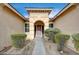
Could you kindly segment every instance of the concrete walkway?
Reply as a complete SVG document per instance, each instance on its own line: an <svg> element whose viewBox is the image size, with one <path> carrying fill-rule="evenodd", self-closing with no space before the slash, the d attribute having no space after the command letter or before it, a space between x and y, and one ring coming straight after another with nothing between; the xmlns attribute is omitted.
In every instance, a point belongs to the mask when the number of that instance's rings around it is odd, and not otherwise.
<svg viewBox="0 0 79 59"><path fill-rule="evenodd" d="M35 44L32 55L45 55L46 53L44 44L42 36L42 32L41 31L37 31L36 34L36 36L34 40L35 40Z"/></svg>
<svg viewBox="0 0 79 59"><path fill-rule="evenodd" d="M45 47L47 55L60 55L60 54L57 50L57 45L50 40L48 41L49 40L44 40Z"/></svg>

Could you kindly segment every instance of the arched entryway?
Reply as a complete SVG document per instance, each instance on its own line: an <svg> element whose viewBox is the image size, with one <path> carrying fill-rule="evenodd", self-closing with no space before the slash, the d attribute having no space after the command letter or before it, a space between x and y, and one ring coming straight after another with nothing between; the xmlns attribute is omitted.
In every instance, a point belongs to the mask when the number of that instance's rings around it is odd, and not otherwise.
<svg viewBox="0 0 79 59"><path fill-rule="evenodd" d="M34 24L34 37L36 33L36 31L41 31L43 35L44 31L44 23L41 21L36 21Z"/></svg>

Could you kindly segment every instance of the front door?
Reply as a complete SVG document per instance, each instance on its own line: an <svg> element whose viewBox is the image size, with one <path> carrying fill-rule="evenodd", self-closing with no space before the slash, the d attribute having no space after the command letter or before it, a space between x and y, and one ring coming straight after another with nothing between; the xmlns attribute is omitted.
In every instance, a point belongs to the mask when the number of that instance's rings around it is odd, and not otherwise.
<svg viewBox="0 0 79 59"><path fill-rule="evenodd" d="M42 26L41 25L37 25L36 30L37 31L42 31Z"/></svg>
<svg viewBox="0 0 79 59"><path fill-rule="evenodd" d="M41 21L36 21L34 24L34 38L35 36L37 31L40 32L40 30L43 34L44 32L44 23Z"/></svg>

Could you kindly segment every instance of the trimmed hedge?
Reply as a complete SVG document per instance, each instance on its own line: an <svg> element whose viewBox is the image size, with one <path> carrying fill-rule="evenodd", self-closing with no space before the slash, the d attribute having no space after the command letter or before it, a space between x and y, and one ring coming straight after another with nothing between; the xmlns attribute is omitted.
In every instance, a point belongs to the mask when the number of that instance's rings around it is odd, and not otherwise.
<svg viewBox="0 0 79 59"><path fill-rule="evenodd" d="M25 34L13 34L11 35L13 46L17 48L23 48L25 44L25 42L27 35Z"/></svg>
<svg viewBox="0 0 79 59"><path fill-rule="evenodd" d="M75 33L77 34L73 34L72 37L73 39L79 41L79 33Z"/></svg>
<svg viewBox="0 0 79 59"><path fill-rule="evenodd" d="M54 35L55 34L61 33L61 30L57 28L54 28L53 31Z"/></svg>
<svg viewBox="0 0 79 59"><path fill-rule="evenodd" d="M48 34L50 32L54 32L52 33L56 34L61 32L60 29L56 28L51 29L53 28L49 28L45 30L45 33Z"/></svg>
<svg viewBox="0 0 79 59"><path fill-rule="evenodd" d="M50 37L48 38L54 42L55 42L55 35L61 32L58 28L53 28L55 29L50 28L45 30L45 35L48 37Z"/></svg>
<svg viewBox="0 0 79 59"><path fill-rule="evenodd" d="M63 50L64 47L66 42L70 37L70 35L64 34L56 34L55 37L55 41L58 45L58 51L59 51Z"/></svg>
<svg viewBox="0 0 79 59"><path fill-rule="evenodd" d="M52 33L52 30L53 29L49 28L45 30L45 34L48 38L51 31Z"/></svg>
<svg viewBox="0 0 79 59"><path fill-rule="evenodd" d="M68 40L70 37L70 35L64 34L57 34L56 33L55 38L56 43L60 43L61 39L66 40Z"/></svg>
<svg viewBox="0 0 79 59"><path fill-rule="evenodd" d="M78 50L79 52L79 33L75 33L77 34L73 34L72 37L74 40L74 45L77 51Z"/></svg>

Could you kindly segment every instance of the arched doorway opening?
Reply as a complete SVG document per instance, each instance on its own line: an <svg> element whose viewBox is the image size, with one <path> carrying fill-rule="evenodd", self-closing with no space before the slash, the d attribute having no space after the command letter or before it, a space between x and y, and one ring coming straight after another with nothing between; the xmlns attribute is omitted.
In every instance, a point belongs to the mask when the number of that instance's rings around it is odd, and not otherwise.
<svg viewBox="0 0 79 59"><path fill-rule="evenodd" d="M34 24L34 38L36 34L36 31L41 31L43 35L44 31L44 23L41 21L36 21Z"/></svg>

